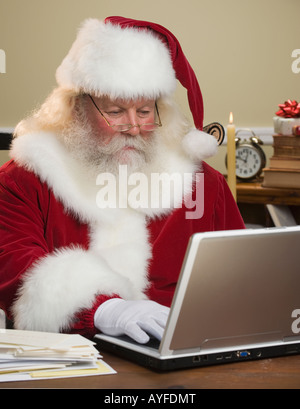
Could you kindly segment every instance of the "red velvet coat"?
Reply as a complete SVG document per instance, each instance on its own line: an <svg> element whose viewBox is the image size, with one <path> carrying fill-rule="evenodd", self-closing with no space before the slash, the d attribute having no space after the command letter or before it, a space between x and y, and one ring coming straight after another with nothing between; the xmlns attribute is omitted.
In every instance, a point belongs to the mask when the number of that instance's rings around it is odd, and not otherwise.
<svg viewBox="0 0 300 409"><path fill-rule="evenodd" d="M138 219L130 213L127 227L123 229L123 217L100 221L89 219L87 215L76 208L75 199L70 199L74 206L68 206L63 193L57 188L56 184L34 167L27 170L15 152L19 164L11 160L0 169L0 308L5 310L9 318L14 320L17 328L41 330L77 332L90 337L96 332L93 321L94 312L103 301L110 297L117 296L129 299L139 299L147 297L165 305L170 305L189 238L193 233L217 230L227 230L244 228L244 224L234 200L222 175L203 162L202 170L204 177L204 215L197 219L186 219L187 208L183 206L163 215L151 217L143 215ZM65 190L69 187L65 179ZM60 176L64 181L64 175L62 171ZM41 168L47 166L43 161Z"/></svg>

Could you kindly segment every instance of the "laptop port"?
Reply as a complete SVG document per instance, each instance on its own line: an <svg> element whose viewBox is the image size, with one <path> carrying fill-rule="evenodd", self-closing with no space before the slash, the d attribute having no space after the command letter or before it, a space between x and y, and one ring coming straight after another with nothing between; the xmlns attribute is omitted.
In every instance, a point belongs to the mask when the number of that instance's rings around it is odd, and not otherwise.
<svg viewBox="0 0 300 409"><path fill-rule="evenodd" d="M286 353L289 354L298 354L296 353L300 352L297 346L295 345L296 346L290 345L292 346L287 346L286 349Z"/></svg>
<svg viewBox="0 0 300 409"><path fill-rule="evenodd" d="M198 354L198 356L194 356L192 360L193 363L197 363L201 362L201 358Z"/></svg>
<svg viewBox="0 0 300 409"><path fill-rule="evenodd" d="M251 354L249 351L237 351L236 355L237 355L238 358L246 358L252 355Z"/></svg>

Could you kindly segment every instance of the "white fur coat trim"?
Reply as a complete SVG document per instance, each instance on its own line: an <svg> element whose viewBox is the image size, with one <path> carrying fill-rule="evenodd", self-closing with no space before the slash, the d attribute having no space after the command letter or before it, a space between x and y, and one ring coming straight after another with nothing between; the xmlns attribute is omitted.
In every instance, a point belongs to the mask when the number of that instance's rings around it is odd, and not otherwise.
<svg viewBox="0 0 300 409"><path fill-rule="evenodd" d="M96 202L97 193L99 189L95 181L90 179L81 167L71 156L55 134L40 132L20 136L13 141L11 156L18 164L33 172L52 189L56 198L62 202L66 210L90 226L90 246L88 251L78 247L60 249L37 261L26 273L13 309L16 328L50 331L56 332L70 325L75 313L81 309L90 308L97 294L118 294L125 299L142 299L148 284L147 273L151 252L146 224L146 217L156 217L167 213L182 202L184 196L190 194L192 186L192 178L182 192L173 193L171 208L157 208L133 209L129 202L126 208L99 209ZM161 142L153 168L149 168L149 175L158 169L167 175L173 173L182 174L187 173L194 174L199 166L199 158L206 157L214 143L209 143L212 137L200 133L201 141L199 137L199 130L186 135L182 143L187 155L182 153L182 144L170 146ZM157 195L164 195L163 189Z"/></svg>
<svg viewBox="0 0 300 409"><path fill-rule="evenodd" d="M95 200L98 188L95 182L90 180L79 165L69 154L55 134L47 133L22 135L13 141L11 155L18 164L33 172L52 189L56 197L61 200L66 210L78 216L81 221L90 224L90 246L87 251L80 248L71 248L61 249L37 261L26 273L16 302L13 308L14 316L17 328L51 331L57 331L70 325L73 316L79 310L91 306L97 294L109 294L118 293L123 299L142 299L148 284L147 273L151 252L146 225L146 216L155 217L170 211L173 209L147 209L138 211L129 207L122 209L99 209ZM168 173L172 170L194 172L196 168L190 160L175 153L166 155L168 148L162 148L158 160L163 164L161 170ZM182 193L175 197L175 203L182 202ZM184 193L190 194L191 182Z"/></svg>
<svg viewBox="0 0 300 409"><path fill-rule="evenodd" d="M148 260L151 256L145 214L136 212L129 207L125 209L98 209L95 199L98 187L91 181L84 177L84 173L66 151L54 134L26 134L14 140L10 154L18 164L33 172L52 189L55 195L69 212L77 215L81 221L90 224L90 246L87 251L80 248L72 248L62 249L41 259L25 274L18 298L13 308L14 316L17 328L56 331L69 325L75 313L80 309L91 306L97 294L117 294L126 299L142 299L148 284L147 277Z"/></svg>
<svg viewBox="0 0 300 409"><path fill-rule="evenodd" d="M70 248L56 251L35 263L27 272L18 294L18 298L13 307L14 321L15 327L19 329L58 332L69 327L75 313L82 309L91 308L96 294L103 294L109 295L118 294L125 299L141 299L145 298L143 294L129 278L112 270L98 254L92 251L85 251L79 248Z"/></svg>
<svg viewBox="0 0 300 409"><path fill-rule="evenodd" d="M189 195L192 189L192 178L196 171L200 169L201 160L207 156L207 150L211 150L210 144L213 137L197 130L187 133L180 145L169 146L166 142L160 141L156 156L152 164L148 166L145 175L149 183L143 186L148 191L151 187L151 176L155 173L161 176L178 175L181 181L186 180L183 191L177 190L166 191L161 183L160 188L156 193L160 196L158 201L161 205L151 209L151 200L144 207L136 208L131 206L129 194L126 198L126 209L115 208L116 201L106 203L108 208L101 208L97 202L100 187L97 184L97 179L92 178L80 164L70 154L57 135L49 132L30 133L20 136L13 141L10 155L17 163L35 174L52 189L55 197L62 201L66 210L76 214L82 222L93 224L97 222L106 223L117 222L123 218L127 211L134 211L150 218L165 215L181 204L184 197ZM204 154L201 150L197 155L197 143L204 146L208 146ZM195 135L205 135L204 142L198 141ZM170 199L171 206L167 207L162 204ZM183 154L182 149L182 143L186 153L190 149L191 153ZM192 177L185 179L185 174ZM142 195L147 197L146 193Z"/></svg>

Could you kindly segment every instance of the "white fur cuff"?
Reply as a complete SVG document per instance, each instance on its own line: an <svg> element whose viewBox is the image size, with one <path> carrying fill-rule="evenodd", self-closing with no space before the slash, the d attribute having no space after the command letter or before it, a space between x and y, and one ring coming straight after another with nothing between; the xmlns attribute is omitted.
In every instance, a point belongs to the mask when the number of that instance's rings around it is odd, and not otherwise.
<svg viewBox="0 0 300 409"><path fill-rule="evenodd" d="M18 294L18 298L13 307L14 321L16 329L58 332L71 324L74 314L82 309L91 308L97 294L103 294L110 295L117 294L126 299L139 299L144 298L143 294L136 290L129 279L111 270L103 260L98 255L80 248L71 248L61 250L49 255L35 263L27 273Z"/></svg>

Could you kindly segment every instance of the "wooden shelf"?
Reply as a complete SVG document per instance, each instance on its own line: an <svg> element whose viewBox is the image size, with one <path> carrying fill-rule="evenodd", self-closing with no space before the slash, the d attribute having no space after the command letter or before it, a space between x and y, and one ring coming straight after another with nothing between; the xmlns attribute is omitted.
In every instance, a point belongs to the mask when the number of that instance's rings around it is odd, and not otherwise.
<svg viewBox="0 0 300 409"><path fill-rule="evenodd" d="M246 182L237 183L237 203L256 204L268 204L290 206L300 206L300 189L276 188L263 187L260 180L259 182L254 182L244 183Z"/></svg>

